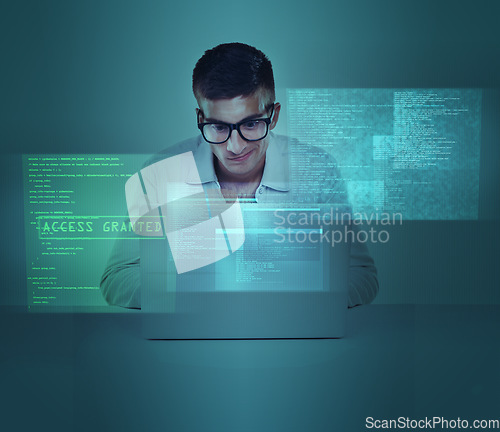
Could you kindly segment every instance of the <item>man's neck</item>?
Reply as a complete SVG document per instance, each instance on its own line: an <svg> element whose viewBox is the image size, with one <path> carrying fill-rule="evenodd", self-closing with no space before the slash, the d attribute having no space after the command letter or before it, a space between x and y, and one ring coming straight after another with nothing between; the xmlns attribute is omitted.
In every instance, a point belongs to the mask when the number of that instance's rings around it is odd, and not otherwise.
<svg viewBox="0 0 500 432"><path fill-rule="evenodd" d="M218 160L214 156L214 164L215 172L224 195L225 193L231 197L237 196L244 198L253 197L257 188L259 185L263 175L265 161L264 159L261 166L255 171L241 175L230 173L221 166Z"/></svg>

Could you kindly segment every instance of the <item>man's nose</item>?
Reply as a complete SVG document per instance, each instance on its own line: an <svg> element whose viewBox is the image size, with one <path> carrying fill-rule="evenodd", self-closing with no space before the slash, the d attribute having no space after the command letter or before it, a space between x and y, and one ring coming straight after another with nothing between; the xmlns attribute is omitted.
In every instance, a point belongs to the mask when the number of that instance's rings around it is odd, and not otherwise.
<svg viewBox="0 0 500 432"><path fill-rule="evenodd" d="M245 140L243 140L236 129L234 129L231 133L229 140L227 142L227 150L237 155L242 153L245 148L247 144Z"/></svg>

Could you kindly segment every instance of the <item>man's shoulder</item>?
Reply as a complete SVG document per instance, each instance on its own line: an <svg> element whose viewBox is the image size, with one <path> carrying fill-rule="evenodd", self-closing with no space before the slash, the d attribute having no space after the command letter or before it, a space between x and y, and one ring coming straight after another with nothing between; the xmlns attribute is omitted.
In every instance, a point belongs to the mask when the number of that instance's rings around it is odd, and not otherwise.
<svg viewBox="0 0 500 432"><path fill-rule="evenodd" d="M152 156L144 163L144 167L152 165L157 162L181 154L188 152L195 152L198 148L201 142L201 134L200 136L194 137L187 139L165 148Z"/></svg>

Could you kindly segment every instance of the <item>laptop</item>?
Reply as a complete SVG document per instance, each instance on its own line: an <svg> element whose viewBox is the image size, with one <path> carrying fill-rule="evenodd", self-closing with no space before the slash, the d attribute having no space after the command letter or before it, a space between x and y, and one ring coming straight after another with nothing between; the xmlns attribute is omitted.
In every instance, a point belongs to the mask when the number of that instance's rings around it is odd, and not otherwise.
<svg viewBox="0 0 500 432"><path fill-rule="evenodd" d="M236 251L229 250L223 258L190 271L179 273L168 238L144 237L140 239L141 267L141 296L144 336L149 339L265 339L288 338L341 338L345 333L348 293L349 267L351 239L345 233L349 230L350 220L344 206L326 205L315 205L291 208L265 207L255 204L241 204L244 243ZM225 225L214 234L231 238L231 228Z"/></svg>

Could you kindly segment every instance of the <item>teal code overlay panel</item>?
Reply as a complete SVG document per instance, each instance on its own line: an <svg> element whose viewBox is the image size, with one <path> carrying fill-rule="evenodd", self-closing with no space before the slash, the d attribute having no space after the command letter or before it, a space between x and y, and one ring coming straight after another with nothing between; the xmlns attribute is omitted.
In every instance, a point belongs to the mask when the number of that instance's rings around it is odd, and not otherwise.
<svg viewBox="0 0 500 432"><path fill-rule="evenodd" d="M346 184L355 213L383 216L399 214L406 220L476 220L478 216L482 89L325 89L287 89L288 115L288 132L302 143L321 147L334 156Z"/></svg>

